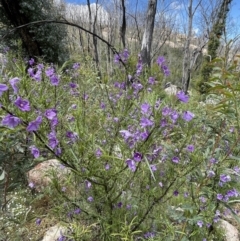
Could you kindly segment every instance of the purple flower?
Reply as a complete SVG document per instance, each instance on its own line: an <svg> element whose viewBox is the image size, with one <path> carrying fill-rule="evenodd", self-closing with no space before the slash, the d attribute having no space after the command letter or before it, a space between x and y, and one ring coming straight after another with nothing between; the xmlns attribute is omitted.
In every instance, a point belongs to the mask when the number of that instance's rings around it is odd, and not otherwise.
<svg viewBox="0 0 240 241"><path fill-rule="evenodd" d="M153 232L148 232L144 234L144 238L147 239L153 238L157 235Z"/></svg>
<svg viewBox="0 0 240 241"><path fill-rule="evenodd" d="M192 120L195 115L189 111L185 111L183 114L182 118L186 121L188 122Z"/></svg>
<svg viewBox="0 0 240 241"><path fill-rule="evenodd" d="M20 124L21 120L17 117L10 114L9 114L3 118L1 123L3 123L1 124L10 128L14 128Z"/></svg>
<svg viewBox="0 0 240 241"><path fill-rule="evenodd" d="M126 49L124 49L122 53L123 61L126 62L128 60L129 56L130 55L128 50Z"/></svg>
<svg viewBox="0 0 240 241"><path fill-rule="evenodd" d="M126 140L130 137L132 137L132 134L127 130L123 130L119 131L121 135L122 135L125 140Z"/></svg>
<svg viewBox="0 0 240 241"><path fill-rule="evenodd" d="M80 208L78 208L74 210L74 214L80 214L81 212Z"/></svg>
<svg viewBox="0 0 240 241"><path fill-rule="evenodd" d="M166 106L167 107L163 107L162 111L162 115L165 116L167 116L171 114L172 113L172 109Z"/></svg>
<svg viewBox="0 0 240 241"><path fill-rule="evenodd" d="M136 68L136 75L139 76L141 74L143 66L143 62L142 61L141 56L139 56L138 61Z"/></svg>
<svg viewBox="0 0 240 241"><path fill-rule="evenodd" d="M175 190L173 193L174 196L178 196L179 194L178 190Z"/></svg>
<svg viewBox="0 0 240 241"><path fill-rule="evenodd" d="M160 126L163 127L167 126L168 123L166 119L164 118L165 119L161 119Z"/></svg>
<svg viewBox="0 0 240 241"><path fill-rule="evenodd" d="M70 139L72 141L70 142L75 142L78 138L78 137L77 133L69 131L66 132L66 137Z"/></svg>
<svg viewBox="0 0 240 241"><path fill-rule="evenodd" d="M57 147L55 153L57 156L60 156L62 152L62 149L59 147Z"/></svg>
<svg viewBox="0 0 240 241"><path fill-rule="evenodd" d="M91 197L91 196L86 199L90 202L92 202L94 200L93 197Z"/></svg>
<svg viewBox="0 0 240 241"><path fill-rule="evenodd" d="M30 146L29 148L31 152L31 154L35 157L33 158L38 158L40 156L40 152L38 148L35 146Z"/></svg>
<svg viewBox="0 0 240 241"><path fill-rule="evenodd" d="M154 85L155 83L155 78L153 77L149 77L148 82L149 84Z"/></svg>
<svg viewBox="0 0 240 241"><path fill-rule="evenodd" d="M194 151L194 145L188 145L186 148L187 151L192 152Z"/></svg>
<svg viewBox="0 0 240 241"><path fill-rule="evenodd" d="M137 152L135 152L133 158L134 161L140 162L142 159L143 155L141 153Z"/></svg>
<svg viewBox="0 0 240 241"><path fill-rule="evenodd" d="M36 119L36 120L30 122L27 128L27 131L31 132L32 131L37 131L38 130L40 125L42 121L42 117L40 116L39 115Z"/></svg>
<svg viewBox="0 0 240 241"><path fill-rule="evenodd" d="M121 58L119 54L115 54L114 57L114 63L119 63Z"/></svg>
<svg viewBox="0 0 240 241"><path fill-rule="evenodd" d="M189 96L184 93L184 91L179 91L177 94L177 98L182 102L187 103L189 99Z"/></svg>
<svg viewBox="0 0 240 241"><path fill-rule="evenodd" d="M41 70L37 70L36 74L33 76L32 76L34 80L39 81L41 81L42 77L42 71Z"/></svg>
<svg viewBox="0 0 240 241"><path fill-rule="evenodd" d="M171 119L173 123L175 123L179 116L178 112L174 110L173 110L170 116Z"/></svg>
<svg viewBox="0 0 240 241"><path fill-rule="evenodd" d="M220 177L220 181L224 183L231 181L231 177L229 175L225 174L221 174Z"/></svg>
<svg viewBox="0 0 240 241"><path fill-rule="evenodd" d="M27 70L30 77L33 77L34 75L34 69L32 68L28 68L28 70Z"/></svg>
<svg viewBox="0 0 240 241"><path fill-rule="evenodd" d="M99 158L102 156L102 151L98 148L95 153L96 157Z"/></svg>
<svg viewBox="0 0 240 241"><path fill-rule="evenodd" d="M89 96L85 93L83 95L83 100L86 100L84 101L88 100Z"/></svg>
<svg viewBox="0 0 240 241"><path fill-rule="evenodd" d="M240 168L237 166L236 165L233 169L236 173L240 173Z"/></svg>
<svg viewBox="0 0 240 241"><path fill-rule="evenodd" d="M232 189L232 190L227 191L226 196L229 197L238 197L239 195L238 191L236 189Z"/></svg>
<svg viewBox="0 0 240 241"><path fill-rule="evenodd" d="M107 162L105 165L105 170L109 170L110 168L110 166Z"/></svg>
<svg viewBox="0 0 240 241"><path fill-rule="evenodd" d="M141 113L145 115L146 115L150 114L151 108L151 106L147 103L146 102L142 104L141 107Z"/></svg>
<svg viewBox="0 0 240 241"><path fill-rule="evenodd" d="M161 67L164 62L165 62L165 58L163 56L159 56L157 59L157 61L156 61L159 66Z"/></svg>
<svg viewBox="0 0 240 241"><path fill-rule="evenodd" d="M53 150L59 143L58 139L57 141L56 133L53 131L49 133L48 136L48 144Z"/></svg>
<svg viewBox="0 0 240 241"><path fill-rule="evenodd" d="M149 126L153 126L154 124L154 122L147 118L143 117L142 117L140 122L140 126L144 128L145 127Z"/></svg>
<svg viewBox="0 0 240 241"><path fill-rule="evenodd" d="M172 158L172 162L177 163L179 163L179 158L175 156Z"/></svg>
<svg viewBox="0 0 240 241"><path fill-rule="evenodd" d="M121 203L123 202L119 202L118 204L117 202L117 207L120 208L121 208L123 204Z"/></svg>
<svg viewBox="0 0 240 241"><path fill-rule="evenodd" d="M7 89L8 91L8 86L4 84L0 84L0 98L2 95L2 93L6 91Z"/></svg>
<svg viewBox="0 0 240 241"><path fill-rule="evenodd" d="M80 63L76 62L78 63L74 63L72 68L75 69L75 70L80 68Z"/></svg>
<svg viewBox="0 0 240 241"><path fill-rule="evenodd" d="M208 161L212 164L216 164L218 161L214 158L212 158Z"/></svg>
<svg viewBox="0 0 240 241"><path fill-rule="evenodd" d="M203 196L199 197L199 198L202 203L206 203L207 199L204 197Z"/></svg>
<svg viewBox="0 0 240 241"><path fill-rule="evenodd" d="M197 222L197 224L201 229L204 223L203 222L203 221L201 221L201 220Z"/></svg>
<svg viewBox="0 0 240 241"><path fill-rule="evenodd" d="M217 199L220 200L224 199L223 198L223 195L218 193L217 195Z"/></svg>
<svg viewBox="0 0 240 241"><path fill-rule="evenodd" d="M14 103L21 111L26 112L30 111L30 104L28 100L25 100L20 97L18 97Z"/></svg>
<svg viewBox="0 0 240 241"><path fill-rule="evenodd" d="M213 170L209 170L208 173L207 177L208 176L210 178L215 176L215 172Z"/></svg>
<svg viewBox="0 0 240 241"><path fill-rule="evenodd" d="M156 165L150 165L150 167L153 172L156 171L157 171L157 169Z"/></svg>
<svg viewBox="0 0 240 241"><path fill-rule="evenodd" d="M47 77L51 77L55 72L54 68L53 67L49 67L49 69L48 67L46 71L45 69L45 72Z"/></svg>
<svg viewBox="0 0 240 241"><path fill-rule="evenodd" d="M69 83L70 88L74 89L75 88L78 86L76 83L70 82L72 83Z"/></svg>
<svg viewBox="0 0 240 241"><path fill-rule="evenodd" d="M166 65L162 65L162 67L161 67L163 72L165 76L169 76L170 75L170 71Z"/></svg>
<svg viewBox="0 0 240 241"><path fill-rule="evenodd" d="M86 189L90 189L92 185L91 182L90 183L87 179L85 182L85 185Z"/></svg>
<svg viewBox="0 0 240 241"><path fill-rule="evenodd" d="M53 120L53 118L57 116L57 111L54 109L48 109L44 112L46 113L44 114L47 119L52 120Z"/></svg>
<svg viewBox="0 0 240 241"><path fill-rule="evenodd" d="M63 235L61 231L60 232L61 234L59 238L58 237L58 241L67 241L65 236Z"/></svg>
<svg viewBox="0 0 240 241"><path fill-rule="evenodd" d="M134 160L130 159L129 159L125 161L127 162L126 163L131 171L134 172L136 171L136 165Z"/></svg>
<svg viewBox="0 0 240 241"><path fill-rule="evenodd" d="M133 89L137 91L141 90L143 87L144 86L140 83L138 83L134 82L132 85Z"/></svg>
<svg viewBox="0 0 240 241"><path fill-rule="evenodd" d="M33 182L31 182L27 185L32 189L35 187L35 186Z"/></svg>
<svg viewBox="0 0 240 241"><path fill-rule="evenodd" d="M145 132L141 132L140 135L141 138L144 142L146 140L149 135L148 131L143 131Z"/></svg>
<svg viewBox="0 0 240 241"><path fill-rule="evenodd" d="M129 209L127 210L131 209L132 206L129 204L127 204L126 207L126 209Z"/></svg>
<svg viewBox="0 0 240 241"><path fill-rule="evenodd" d="M41 220L42 219L38 218L36 220L36 225L40 225L41 224Z"/></svg>
<svg viewBox="0 0 240 241"><path fill-rule="evenodd" d="M28 64L32 66L35 62L33 58L32 58L28 61L30 63Z"/></svg>
<svg viewBox="0 0 240 241"><path fill-rule="evenodd" d="M58 86L59 85L59 81L60 81L58 76L54 74L51 76L50 77L50 81L53 86Z"/></svg>
<svg viewBox="0 0 240 241"><path fill-rule="evenodd" d="M53 129L58 123L58 117L56 116L54 117L53 118L50 122L51 128Z"/></svg>
<svg viewBox="0 0 240 241"><path fill-rule="evenodd" d="M103 102L101 102L100 107L101 109L105 109L106 108L106 104Z"/></svg>
<svg viewBox="0 0 240 241"><path fill-rule="evenodd" d="M17 85L20 80L18 77L16 77L10 80L9 81L14 91L14 94L17 94L18 93L18 89Z"/></svg>
<svg viewBox="0 0 240 241"><path fill-rule="evenodd" d="M40 64L37 65L38 70L43 70L44 66L41 62Z"/></svg>

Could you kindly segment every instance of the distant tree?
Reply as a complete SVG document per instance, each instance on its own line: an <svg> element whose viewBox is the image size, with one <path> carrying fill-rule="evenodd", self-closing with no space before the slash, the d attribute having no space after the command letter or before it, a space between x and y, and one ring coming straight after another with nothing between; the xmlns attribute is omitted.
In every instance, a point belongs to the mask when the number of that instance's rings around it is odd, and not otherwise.
<svg viewBox="0 0 240 241"><path fill-rule="evenodd" d="M9 36L13 39L20 38L21 40L22 46L26 53L30 57L37 57L41 56L48 62L63 62L68 56L67 45L65 41L66 32L66 28L62 25L50 24L43 24L39 25L34 25L24 28L19 29L15 32L14 36ZM60 19L63 14L64 9L60 8L56 8L53 1L45 0L0 0L0 23L4 26L1 30L1 35L3 35L11 28L20 26L34 21L50 19Z"/></svg>

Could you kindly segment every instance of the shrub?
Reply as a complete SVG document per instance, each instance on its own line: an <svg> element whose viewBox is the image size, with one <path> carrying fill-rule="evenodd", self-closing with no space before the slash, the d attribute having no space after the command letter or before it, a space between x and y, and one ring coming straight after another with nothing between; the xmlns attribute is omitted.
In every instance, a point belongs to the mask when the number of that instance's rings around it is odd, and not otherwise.
<svg viewBox="0 0 240 241"><path fill-rule="evenodd" d="M72 66L66 63L63 68L58 69L51 65L37 64L31 63L26 75L24 64L19 59L15 62L12 71L0 86L2 111L2 127L20 133L28 133L28 149L38 161L41 155L45 158L56 157L66 167L73 171L63 186L60 186L57 179L52 180L56 190L53 195L56 213L73 230L69 237L75 240L141 240L145 239L156 240L202 240L207 239L220 240L216 225L217 221L228 211L234 213L231 205L239 195L236 185L240 169L234 162L239 158L233 155L239 138L237 132L229 131L232 126L236 125L236 117L228 119L215 112L211 113L196 104L182 93L168 99L159 99L160 86L154 80L154 76L147 76L139 58L132 81L126 80L126 72L118 65L117 75L100 84L96 74L88 67L88 63L76 63ZM158 60L159 71L166 70Z"/></svg>

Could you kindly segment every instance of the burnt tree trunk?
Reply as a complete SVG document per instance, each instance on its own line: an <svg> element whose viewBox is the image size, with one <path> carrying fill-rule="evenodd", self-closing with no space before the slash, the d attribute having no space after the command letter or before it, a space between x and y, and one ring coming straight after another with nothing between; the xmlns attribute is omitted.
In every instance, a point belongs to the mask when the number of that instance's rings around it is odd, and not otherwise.
<svg viewBox="0 0 240 241"><path fill-rule="evenodd" d="M126 13L125 0L123 0L121 1L122 13L122 24L120 28L120 35L124 50L126 47L126 43L125 39L126 31Z"/></svg>

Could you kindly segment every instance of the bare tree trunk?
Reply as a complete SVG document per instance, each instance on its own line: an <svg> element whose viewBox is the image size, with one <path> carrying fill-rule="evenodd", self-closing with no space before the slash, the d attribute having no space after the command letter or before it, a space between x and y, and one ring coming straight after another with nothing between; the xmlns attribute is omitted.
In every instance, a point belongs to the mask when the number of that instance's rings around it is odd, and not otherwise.
<svg viewBox="0 0 240 241"><path fill-rule="evenodd" d="M149 0L148 5L147 16L144 33L143 36L141 50L141 55L143 63L143 64L147 64L149 67L151 63L151 55L150 57L151 52L152 40L153 36L154 24L156 12L157 4L157 0Z"/></svg>
<svg viewBox="0 0 240 241"><path fill-rule="evenodd" d="M192 35L192 29L193 15L192 8L193 0L189 0L188 7L188 28L187 37L184 50L184 54L182 70L182 87L185 93L187 92L189 83L190 81L190 72L191 74L190 67L190 46Z"/></svg>
<svg viewBox="0 0 240 241"><path fill-rule="evenodd" d="M122 42L124 50L126 47L125 34L126 36L126 13L125 0L123 0L121 1L122 13L122 24L120 28L120 35Z"/></svg>
<svg viewBox="0 0 240 241"><path fill-rule="evenodd" d="M96 6L94 20L92 23L92 15L90 3L90 0L87 0L87 3L89 12L90 28L93 34L96 34L96 30L97 16L97 12L98 0L96 2ZM93 35L93 44L94 54L94 58L98 72L98 75L101 76L101 74L99 64L99 60L98 51L97 40L96 36Z"/></svg>
<svg viewBox="0 0 240 241"><path fill-rule="evenodd" d="M199 1L194 10L193 9L193 0L189 0L188 5L188 24L187 37L184 50L184 54L182 70L182 87L184 92L187 93L189 87L191 75L191 70L193 66L193 61L195 62L199 53L196 57L196 54L197 52L194 54L195 56L191 56L191 51L190 46L192 37L193 23L193 17L197 9L201 2L201 0Z"/></svg>

